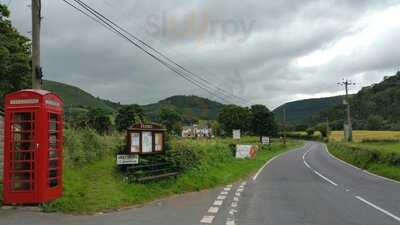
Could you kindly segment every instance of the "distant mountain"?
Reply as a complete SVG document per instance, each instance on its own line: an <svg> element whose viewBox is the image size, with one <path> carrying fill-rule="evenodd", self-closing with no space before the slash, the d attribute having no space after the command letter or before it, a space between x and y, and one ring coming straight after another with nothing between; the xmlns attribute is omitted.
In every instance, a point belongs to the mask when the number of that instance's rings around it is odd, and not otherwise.
<svg viewBox="0 0 400 225"><path fill-rule="evenodd" d="M283 120L283 111L286 107L286 120L288 124L292 125L296 125L304 123L304 120L314 114L326 109L328 109L342 103L344 96L335 96L333 97L318 98L301 100L286 103L273 110L274 115L275 114L276 119L280 124Z"/></svg>
<svg viewBox="0 0 400 225"><path fill-rule="evenodd" d="M204 98L196 96L186 96L180 95L178 96L173 96L152 104L142 105L146 115L151 121L156 121L158 114L162 106L173 106L181 113L185 122L189 123L199 119L204 120L213 120L217 118L219 112L222 108L223 104ZM86 108L90 107L95 108L101 108L111 112L116 112L121 105L114 102L96 97L85 91L77 87L58 82L45 80L43 83L43 88L58 94L64 101L66 108Z"/></svg>
<svg viewBox="0 0 400 225"><path fill-rule="evenodd" d="M189 96L180 95L167 98L156 103L142 106L144 110L146 115L152 120L156 120L161 107L166 106L172 106L176 108L182 115L185 122L190 123L194 121L199 119L204 120L213 120L217 119L218 114L224 105L218 102L213 101L208 99L196 96Z"/></svg>

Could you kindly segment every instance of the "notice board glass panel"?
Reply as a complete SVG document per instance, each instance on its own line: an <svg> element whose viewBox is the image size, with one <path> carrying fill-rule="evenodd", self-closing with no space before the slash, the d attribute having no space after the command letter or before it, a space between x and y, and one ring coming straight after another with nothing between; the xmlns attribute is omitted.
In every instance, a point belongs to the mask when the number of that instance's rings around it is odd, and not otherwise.
<svg viewBox="0 0 400 225"><path fill-rule="evenodd" d="M163 151L163 133L155 133L155 150L156 152Z"/></svg>
<svg viewBox="0 0 400 225"><path fill-rule="evenodd" d="M130 149L131 153L139 153L140 151L140 133L134 132L135 133L131 133L131 145Z"/></svg>
<svg viewBox="0 0 400 225"><path fill-rule="evenodd" d="M152 132L142 132L142 152L145 153L151 153L152 151L152 143L153 145L152 140L153 142L152 137Z"/></svg>

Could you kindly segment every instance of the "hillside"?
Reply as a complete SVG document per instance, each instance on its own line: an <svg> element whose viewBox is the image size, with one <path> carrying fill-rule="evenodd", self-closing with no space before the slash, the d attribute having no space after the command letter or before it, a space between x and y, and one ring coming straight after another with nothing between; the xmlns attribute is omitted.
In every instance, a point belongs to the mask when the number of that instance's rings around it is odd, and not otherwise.
<svg viewBox="0 0 400 225"><path fill-rule="evenodd" d="M110 101L101 99L92 95L77 87L70 85L54 81L44 80L43 83L43 89L51 91L58 94L63 100L66 108L79 108L84 107L101 108L113 112L119 105Z"/></svg>
<svg viewBox="0 0 400 225"><path fill-rule="evenodd" d="M278 122L281 122L283 119L283 109L286 108L286 115L288 124L294 125L303 123L305 119L313 114L321 111L322 110L328 109L339 104L343 101L343 96L336 96L332 97L320 98L300 100L286 103L273 110L273 114L274 113Z"/></svg>
<svg viewBox="0 0 400 225"><path fill-rule="evenodd" d="M380 83L362 88L357 94L352 96L350 100L354 129L386 130L400 130L400 72L397 72L397 74L392 76L388 76ZM331 121L335 129L340 129L343 123L344 113L344 105L338 105L338 106L327 109L315 114L306 120L313 124L323 121L328 117Z"/></svg>
<svg viewBox="0 0 400 225"><path fill-rule="evenodd" d="M220 109L223 107L223 104L196 96L173 96L155 103L146 105L142 105L146 115L150 120L155 121L159 112L161 107L169 105L174 106L183 115L184 121L189 123L196 119L211 120L216 119ZM101 108L109 111L114 112L121 106L117 103L99 98L92 95L77 87L58 82L50 81L47 80L43 82L43 88L56 93L59 94L64 101L66 108L85 108L90 107L97 108Z"/></svg>
<svg viewBox="0 0 400 225"><path fill-rule="evenodd" d="M177 96L173 96L166 99L160 101L156 103L142 106L146 114L150 119L155 120L162 106L172 105L184 116L184 121L189 123L197 119L209 120L213 120L217 118L219 112L224 105L220 103L204 98L196 96L186 96L181 95Z"/></svg>

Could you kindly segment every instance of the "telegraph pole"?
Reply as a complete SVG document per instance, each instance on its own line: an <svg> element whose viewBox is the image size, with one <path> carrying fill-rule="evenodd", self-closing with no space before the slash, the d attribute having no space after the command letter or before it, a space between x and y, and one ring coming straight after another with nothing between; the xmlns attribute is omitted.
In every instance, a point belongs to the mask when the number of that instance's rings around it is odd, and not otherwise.
<svg viewBox="0 0 400 225"><path fill-rule="evenodd" d="M284 131L283 138L283 142L285 146L287 142L287 126L286 122L287 118L286 111L286 106L284 106L283 111L283 131L284 129L283 133Z"/></svg>
<svg viewBox="0 0 400 225"><path fill-rule="evenodd" d="M42 79L42 70L40 64L40 38L41 16L41 0L32 0L31 2L32 16L32 88L35 89L41 89Z"/></svg>
<svg viewBox="0 0 400 225"><path fill-rule="evenodd" d="M343 79L342 82L337 83L337 84L345 87L346 96L345 99L344 103L346 106L347 120L347 124L345 124L344 128L345 140L348 142L352 142L352 125L351 121L350 104L349 100L348 87L351 85L355 85L355 83L349 80L345 79Z"/></svg>

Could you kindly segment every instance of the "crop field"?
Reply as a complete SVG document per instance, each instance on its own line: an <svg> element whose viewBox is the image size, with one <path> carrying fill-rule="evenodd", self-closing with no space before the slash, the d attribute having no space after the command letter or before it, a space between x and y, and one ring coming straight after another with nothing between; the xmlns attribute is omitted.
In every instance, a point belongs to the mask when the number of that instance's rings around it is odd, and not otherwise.
<svg viewBox="0 0 400 225"><path fill-rule="evenodd" d="M400 140L400 131L363 131L355 130L357 131L353 131L353 138L355 142L360 142L363 140ZM332 140L338 141L342 141L344 136L343 131L332 131L329 137Z"/></svg>

